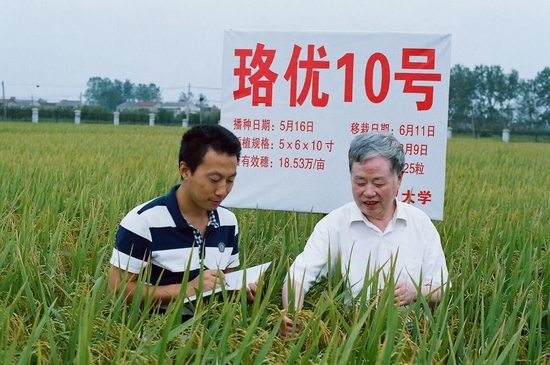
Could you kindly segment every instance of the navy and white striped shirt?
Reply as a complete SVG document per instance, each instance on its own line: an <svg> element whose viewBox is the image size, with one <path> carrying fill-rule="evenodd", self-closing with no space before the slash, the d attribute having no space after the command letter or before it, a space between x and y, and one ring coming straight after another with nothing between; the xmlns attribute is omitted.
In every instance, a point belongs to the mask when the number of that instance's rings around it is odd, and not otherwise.
<svg viewBox="0 0 550 365"><path fill-rule="evenodd" d="M189 270L188 282L198 276L202 264L204 269L221 269L234 268L239 265L238 242L238 227L235 215L224 207L220 207L211 213L209 222L205 232L203 242L196 242L193 227L188 223L180 212L176 198L175 192L179 185L175 185L167 195L159 197L136 207L126 215L121 222L116 236L116 240L110 263L119 268L137 274L148 266L150 270L149 284L164 285L182 283L186 270Z"/></svg>

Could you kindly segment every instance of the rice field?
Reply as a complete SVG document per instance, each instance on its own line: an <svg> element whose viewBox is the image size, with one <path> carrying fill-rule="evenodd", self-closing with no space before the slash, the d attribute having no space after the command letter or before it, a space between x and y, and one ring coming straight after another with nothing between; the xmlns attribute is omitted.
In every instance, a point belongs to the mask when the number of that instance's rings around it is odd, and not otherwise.
<svg viewBox="0 0 550 365"><path fill-rule="evenodd" d="M442 303L431 311L423 300L406 309L397 308L386 291L353 307L344 304L341 278L334 277L312 289L301 312L295 313L305 325L300 335L283 341L277 335L282 316L280 292L285 271L299 251L321 215L288 212L235 210L240 226L242 264L249 266L273 260L260 289L262 294L253 305L246 305L246 296L221 294L196 303L194 320L178 323L182 300L172 304L165 316L141 316L138 304L125 305L122 297L106 293L109 260L118 223L126 213L137 204L167 192L178 181L177 156L182 128L168 127L16 123L0 122L0 339L0 358L4 364L524 364L550 364L549 305L550 262L550 143L506 143L491 139L452 138L448 143L444 221L436 222L447 258L452 287L444 293Z"/></svg>

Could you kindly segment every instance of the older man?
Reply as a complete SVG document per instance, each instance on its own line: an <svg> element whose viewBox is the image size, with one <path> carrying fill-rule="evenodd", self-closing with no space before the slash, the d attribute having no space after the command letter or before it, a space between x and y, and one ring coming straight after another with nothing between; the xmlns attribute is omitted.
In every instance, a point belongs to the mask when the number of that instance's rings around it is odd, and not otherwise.
<svg viewBox="0 0 550 365"><path fill-rule="evenodd" d="M384 288L389 277L395 278L394 297L396 305L405 306L415 301L420 292L433 305L441 300L441 285L447 280L448 272L438 232L427 215L416 207L401 202L395 199L402 181L405 156L401 144L390 133L370 132L354 137L348 152L352 191L354 200L331 212L318 223L308 240L303 252L297 256L288 273L282 292L283 307L288 310L290 293L294 294L294 309L301 309L305 295L313 284L329 274L328 267L337 267L336 260L341 259L342 274L346 279L351 298L367 291L362 289L369 277L378 274L378 288ZM279 334L285 337L297 328L290 317L285 317Z"/></svg>

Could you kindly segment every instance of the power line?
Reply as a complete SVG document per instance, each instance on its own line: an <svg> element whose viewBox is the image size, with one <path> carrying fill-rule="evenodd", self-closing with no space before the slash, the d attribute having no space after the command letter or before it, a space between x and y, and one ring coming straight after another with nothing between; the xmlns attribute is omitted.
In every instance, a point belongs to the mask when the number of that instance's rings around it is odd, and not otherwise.
<svg viewBox="0 0 550 365"><path fill-rule="evenodd" d="M194 88L201 89L219 90L220 90L221 92L222 88L206 87L196 86L198 87L193 86Z"/></svg>
<svg viewBox="0 0 550 365"><path fill-rule="evenodd" d="M81 88L86 86L84 85L69 85L49 84L41 84L43 83L37 84L24 84L10 83L6 83L7 86L17 86L36 87L60 87Z"/></svg>
<svg viewBox="0 0 550 365"><path fill-rule="evenodd" d="M192 85L191 87L194 89L200 89L217 90L221 91L222 89L223 88L215 87L197 86ZM168 87L161 87L161 90L169 90L182 89L186 89L189 87L187 86L172 86Z"/></svg>

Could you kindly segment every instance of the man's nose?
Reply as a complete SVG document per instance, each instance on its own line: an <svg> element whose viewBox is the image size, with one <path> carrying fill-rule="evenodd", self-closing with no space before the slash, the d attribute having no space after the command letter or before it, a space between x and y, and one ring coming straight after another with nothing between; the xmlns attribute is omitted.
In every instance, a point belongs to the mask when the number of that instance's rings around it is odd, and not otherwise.
<svg viewBox="0 0 550 365"><path fill-rule="evenodd" d="M373 186L371 184L367 184L364 188L363 193L364 196L369 197L373 196L375 195L375 191Z"/></svg>
<svg viewBox="0 0 550 365"><path fill-rule="evenodd" d="M218 196L226 196L228 193L228 183L224 181L222 181L218 183L216 187L215 194Z"/></svg>

